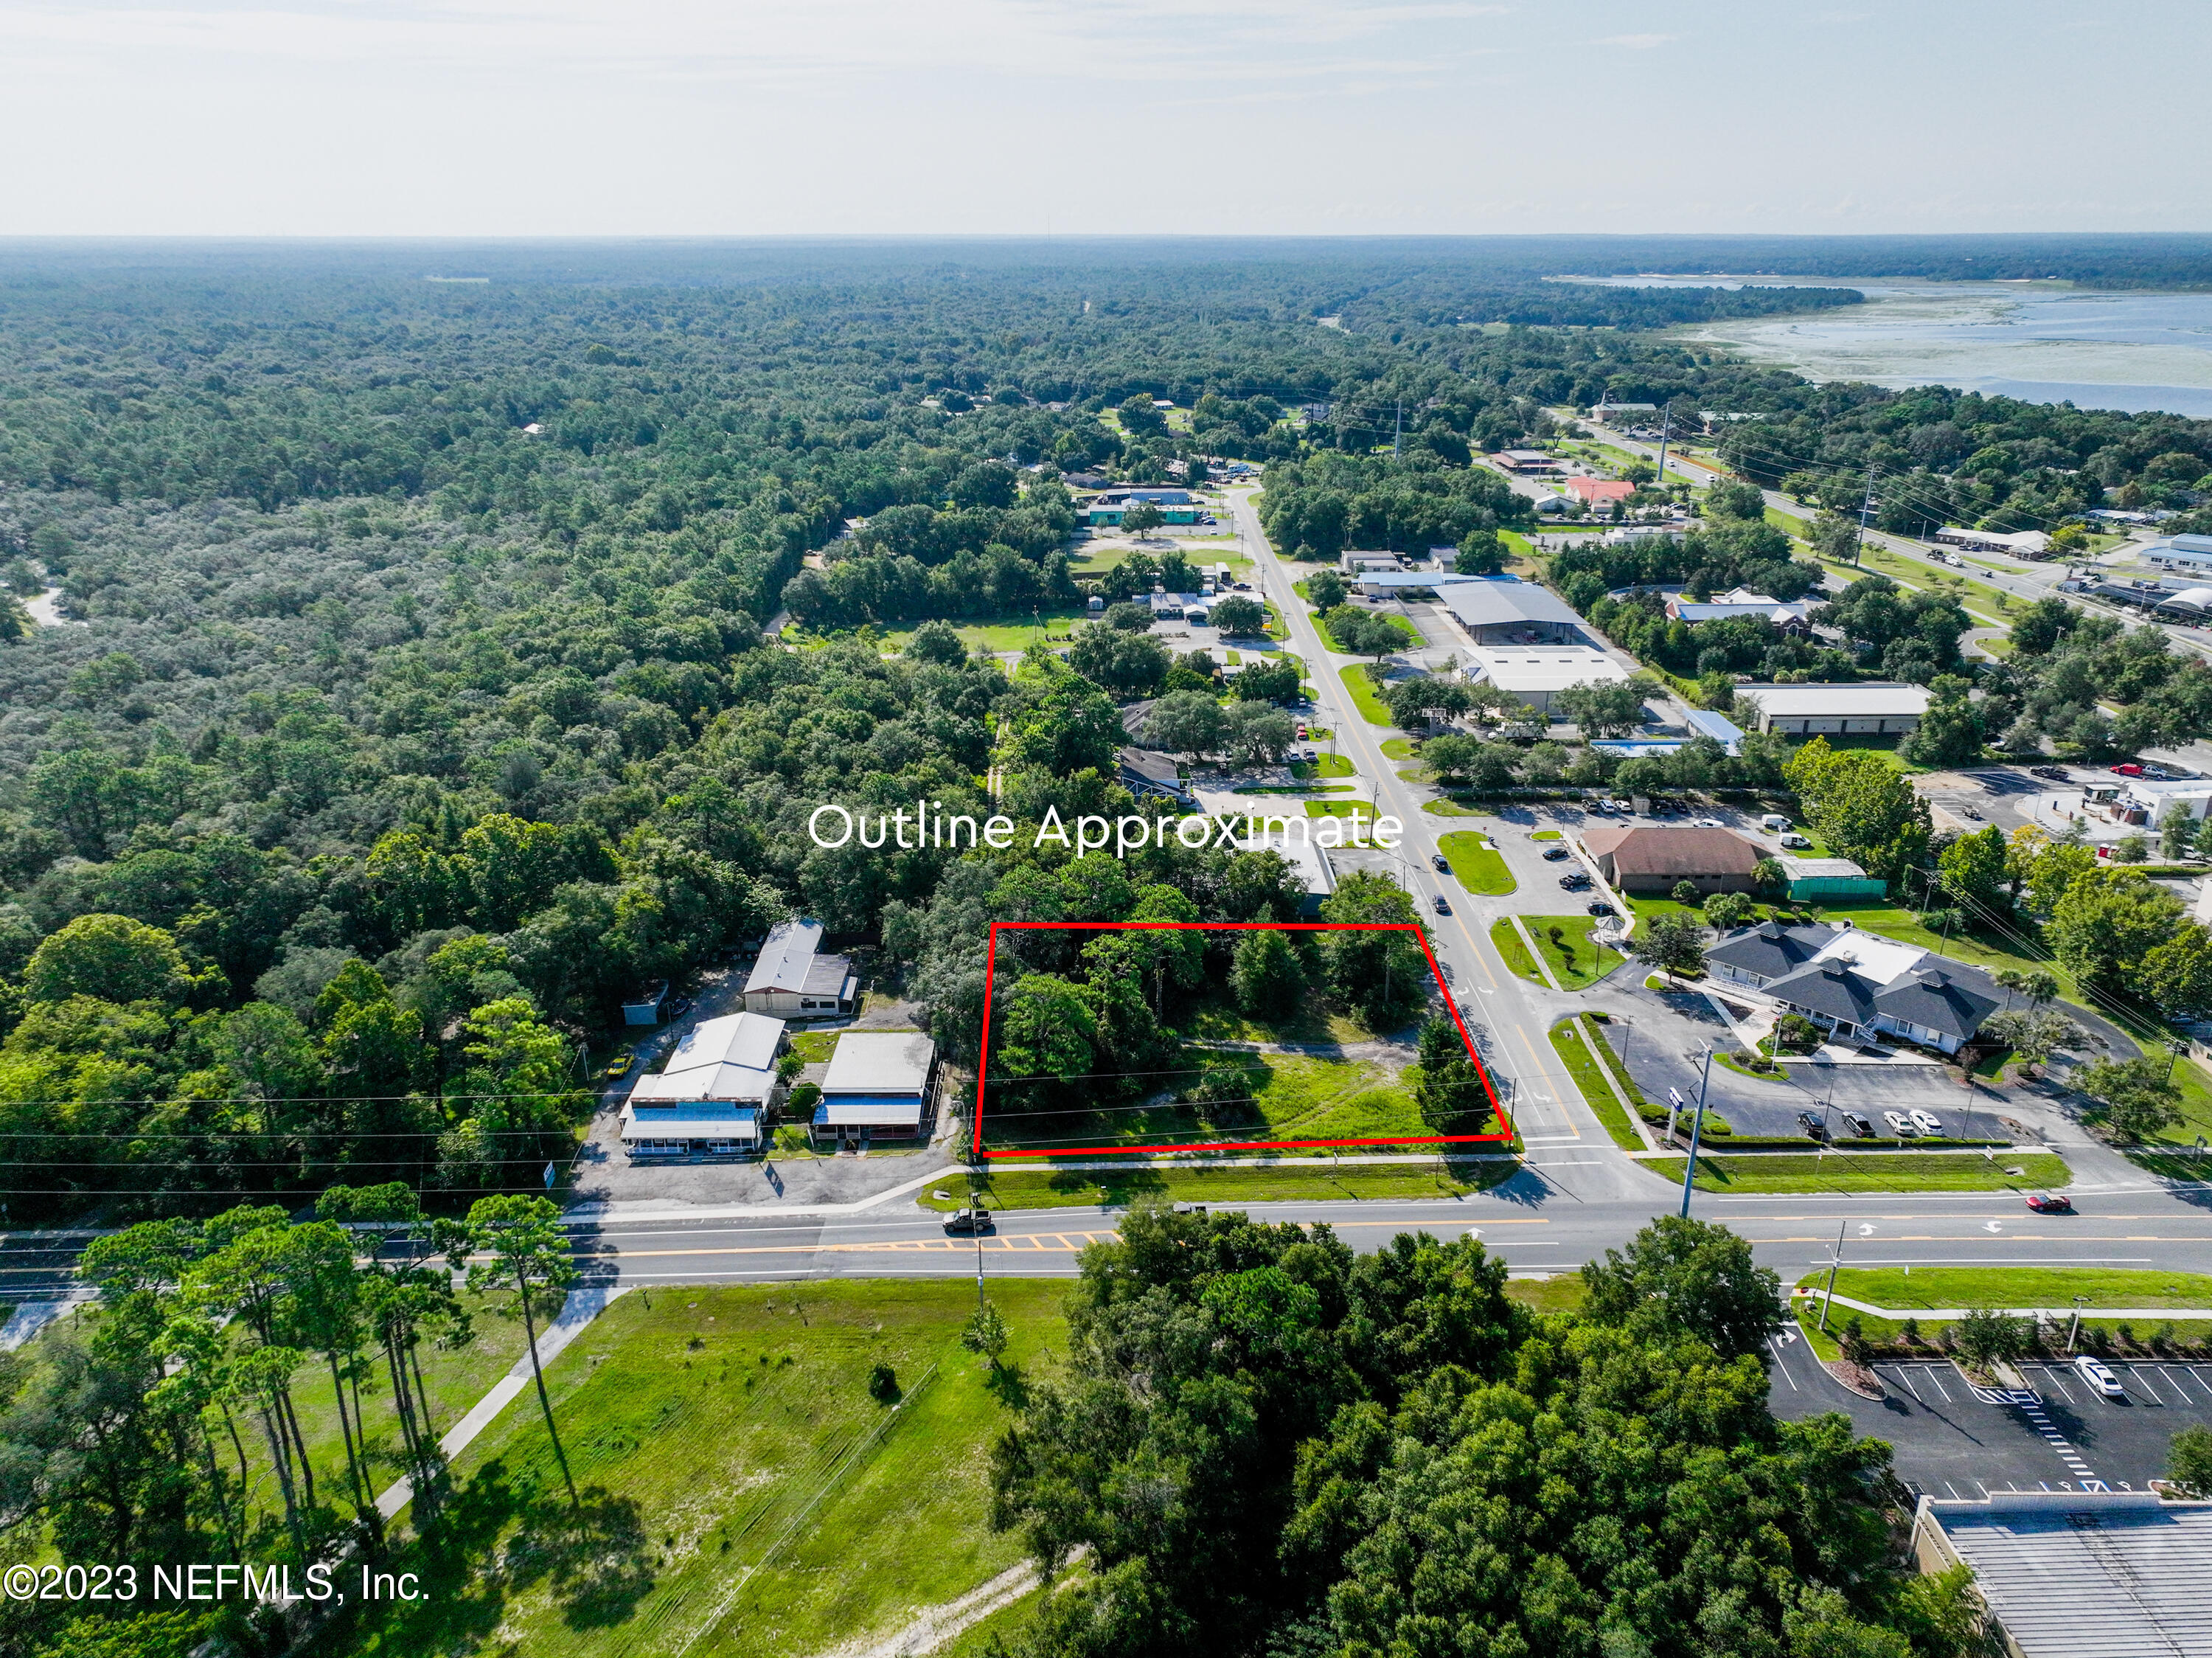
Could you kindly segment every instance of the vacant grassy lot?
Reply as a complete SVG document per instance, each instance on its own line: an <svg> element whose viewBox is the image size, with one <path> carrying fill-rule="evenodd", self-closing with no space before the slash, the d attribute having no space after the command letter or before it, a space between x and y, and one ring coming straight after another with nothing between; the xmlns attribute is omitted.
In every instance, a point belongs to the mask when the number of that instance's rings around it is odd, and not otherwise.
<svg viewBox="0 0 2212 1658"><path fill-rule="evenodd" d="M1510 1156L1436 1160L1414 1163L1364 1162L1355 1153L1341 1159L1304 1158L1272 1166L1137 1165L1123 1169L989 1167L980 1186L980 1200L990 1208L1016 1210L1084 1206L1126 1206L1149 1198L1216 1204L1352 1198L1371 1200L1456 1197L1495 1185L1516 1173L1519 1163ZM926 1190L917 1201L925 1209L946 1211L969 1203L967 1181L956 1173L953 1184ZM934 1198L935 1189L951 1192L949 1201Z"/></svg>
<svg viewBox="0 0 2212 1658"><path fill-rule="evenodd" d="M987 1527L988 1453L1019 1386L995 1386L957 1338L975 1301L968 1283L842 1281L790 1286L641 1290L618 1301L550 1368L547 1381L585 1506L571 1515L538 1413L519 1402L459 1460L452 1533L434 1550L415 1545L399 1565L425 1574L428 1600L365 1607L352 1649L383 1654L807 1654L902 1627L914 1608L954 1598L1015 1563L1019 1544ZM1060 1284L1006 1279L991 1291L1014 1337L1010 1356L1030 1369L1047 1344L1064 1347ZM885 1399L871 1395L871 1369L887 1364L896 1381ZM866 1538L865 1570L855 1570L855 1538Z"/></svg>
<svg viewBox="0 0 2212 1658"><path fill-rule="evenodd" d="M459 1420L524 1353L526 1338L520 1316L495 1308L492 1300L463 1291L461 1302L470 1314L471 1341L457 1349L441 1349L427 1340L419 1350L423 1380L431 1399L432 1428L441 1436ZM323 1361L316 1358L301 1365L291 1380L294 1399L319 1495L335 1502L342 1512L352 1511L347 1487L343 1442L330 1373ZM380 1360L365 1377L360 1399L374 1484L380 1490L400 1473L400 1438L388 1372ZM251 1483L249 1503L261 1512L281 1516L283 1503L264 1437L240 1421ZM558 1312L559 1295L538 1304L540 1328Z"/></svg>
<svg viewBox="0 0 2212 1658"><path fill-rule="evenodd" d="M2049 1153L1999 1154L1995 1161L1968 1155L1831 1152L1823 1158L1800 1153L1700 1155L1694 1186L1700 1190L1732 1192L1900 1192L1911 1191L2033 1191L2059 1188L2070 1183L2071 1173L2061 1157ZM1640 1165L1680 1186L1686 1159L1680 1156L1645 1161ZM2016 1176L2005 1172L2014 1167L2023 1171Z"/></svg>
<svg viewBox="0 0 2212 1658"><path fill-rule="evenodd" d="M1401 637L1401 644L1408 646L1417 646L1423 643L1419 630L1407 617L1385 613L1381 619L1389 623ZM1339 655L1358 655L1346 649L1335 640L1321 613L1317 613L1313 617L1315 628L1325 645L1333 652Z"/></svg>
<svg viewBox="0 0 2212 1658"><path fill-rule="evenodd" d="M1291 777L1297 779L1350 777L1355 775L1352 760L1344 754L1317 753L1315 761L1293 761L1291 765Z"/></svg>
<svg viewBox="0 0 2212 1658"><path fill-rule="evenodd" d="M1516 891L1517 883L1500 855L1484 835L1475 831L1455 831L1439 837L1438 846L1459 880L1469 891L1484 895L1506 895Z"/></svg>
<svg viewBox="0 0 2212 1658"><path fill-rule="evenodd" d="M1183 1052L1184 1073L1165 1080L1190 1093L1205 1070L1240 1074L1234 1097L1030 1118L1016 1111L1009 1091L996 1088L985 1118L986 1141L994 1149L1066 1145L1144 1147L1198 1143L1417 1137L1427 1133L1412 1095L1395 1070L1378 1063L1295 1054L1262 1054L1193 1046Z"/></svg>

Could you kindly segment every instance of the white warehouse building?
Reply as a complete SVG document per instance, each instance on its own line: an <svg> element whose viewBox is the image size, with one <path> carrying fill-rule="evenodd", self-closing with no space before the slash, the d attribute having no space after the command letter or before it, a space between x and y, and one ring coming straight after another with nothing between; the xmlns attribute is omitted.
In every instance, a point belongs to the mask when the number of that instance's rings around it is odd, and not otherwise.
<svg viewBox="0 0 2212 1658"><path fill-rule="evenodd" d="M1797 735L1906 735L1916 729L1929 703L1929 694L1923 687L1905 683L1747 684L1736 687L1738 700L1747 701L1758 712L1758 729Z"/></svg>
<svg viewBox="0 0 2212 1658"><path fill-rule="evenodd" d="M1503 646L1475 646L1469 649L1463 675L1470 681L1487 684L1548 716L1559 692L1576 685L1625 681L1630 672L1602 650L1583 644L1536 644Z"/></svg>

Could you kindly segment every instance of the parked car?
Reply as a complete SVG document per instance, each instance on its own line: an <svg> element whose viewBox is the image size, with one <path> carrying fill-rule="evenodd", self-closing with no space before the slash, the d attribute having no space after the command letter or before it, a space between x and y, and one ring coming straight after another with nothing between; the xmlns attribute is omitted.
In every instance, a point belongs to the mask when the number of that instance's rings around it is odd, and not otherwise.
<svg viewBox="0 0 2212 1658"><path fill-rule="evenodd" d="M2033 1193L2026 1198L2027 1206L2033 1212L2043 1214L2071 1214L2075 1212L2070 1198L2062 1194L2050 1193Z"/></svg>
<svg viewBox="0 0 2212 1658"><path fill-rule="evenodd" d="M1826 1141L1828 1137L1828 1133L1825 1122L1819 1114L1810 1111L1802 1111L1796 1114L1796 1119L1809 1137L1816 1141Z"/></svg>
<svg viewBox="0 0 2212 1658"><path fill-rule="evenodd" d="M1916 1129L1924 1135L1941 1135L1943 1131L1943 1125L1941 1119L1931 1113L1921 1109L1913 1109L1909 1113L1910 1119Z"/></svg>
<svg viewBox="0 0 2212 1658"><path fill-rule="evenodd" d="M1447 858L1441 854L1431 854L1431 865L1438 873L1449 873L1450 866Z"/></svg>
<svg viewBox="0 0 2212 1658"><path fill-rule="evenodd" d="M949 1234L972 1235L990 1233L994 1228L990 1212L986 1209L976 1207L957 1210L946 1217L943 1224L943 1230Z"/></svg>
<svg viewBox="0 0 2212 1658"><path fill-rule="evenodd" d="M1436 913L1447 915L1451 913L1450 907L1444 895L1438 893L1432 896L1432 904Z"/></svg>
<svg viewBox="0 0 2212 1658"><path fill-rule="evenodd" d="M1847 1110L1840 1113L1844 1120L1859 1137L1873 1137L1875 1134L1874 1125L1869 1119L1862 1113Z"/></svg>
<svg viewBox="0 0 2212 1658"><path fill-rule="evenodd" d="M1592 814L1597 815L1610 815L1611 809L1607 802L1601 799L1594 799L1586 802L1586 808Z"/></svg>
<svg viewBox="0 0 2212 1658"><path fill-rule="evenodd" d="M1792 827L1791 820L1786 816L1778 814L1765 814L1760 818L1760 828L1769 832L1786 832Z"/></svg>
<svg viewBox="0 0 2212 1658"><path fill-rule="evenodd" d="M1782 835L1779 843L1784 848L1792 850L1809 850L1813 844L1809 838L1802 834L1791 832Z"/></svg>
<svg viewBox="0 0 2212 1658"><path fill-rule="evenodd" d="M2074 1368L2081 1380L2107 1398L2124 1398L2124 1388L2118 1377L2106 1366L2093 1356L2085 1354L2075 1356Z"/></svg>
<svg viewBox="0 0 2212 1658"><path fill-rule="evenodd" d="M2068 772L2060 767L2045 765L2030 768L2030 775L2060 783L2070 783L2072 779Z"/></svg>
<svg viewBox="0 0 2212 1658"><path fill-rule="evenodd" d="M1896 1137L1901 1138L1915 1137L1916 1132L1913 1124L1905 1113L1893 1110L1882 1112L1883 1119Z"/></svg>
<svg viewBox="0 0 2212 1658"><path fill-rule="evenodd" d="M1723 820L1710 817L1703 817L1693 820L1693 826L1719 828L1726 826Z"/></svg>
<svg viewBox="0 0 2212 1658"><path fill-rule="evenodd" d="M635 1052L626 1052L618 1056L605 1067L603 1075L607 1080L617 1079L626 1075L635 1063L636 1058Z"/></svg>
<svg viewBox="0 0 2212 1658"><path fill-rule="evenodd" d="M2139 777L2144 776L2144 769L2140 764L2126 763L2114 765L2109 768L2112 773L2131 777Z"/></svg>
<svg viewBox="0 0 2212 1658"><path fill-rule="evenodd" d="M1296 730L1297 738L1302 741L1306 741L1310 735L1310 728L1307 724L1301 723L1297 726Z"/></svg>
<svg viewBox="0 0 2212 1658"><path fill-rule="evenodd" d="M1613 811L1621 815L1629 816L1635 814L1632 801L1615 797L1607 802Z"/></svg>
<svg viewBox="0 0 2212 1658"><path fill-rule="evenodd" d="M1554 845L1545 850L1542 855L1545 860L1555 862L1565 860L1571 856L1571 850L1564 846Z"/></svg>
<svg viewBox="0 0 2212 1658"><path fill-rule="evenodd" d="M1558 883L1564 890L1579 890L1588 888L1591 884L1590 878L1586 873L1578 872L1561 876Z"/></svg>
<svg viewBox="0 0 2212 1658"><path fill-rule="evenodd" d="M1317 751L1309 747L1302 751L1301 759L1307 763L1315 763L1317 759Z"/></svg>
<svg viewBox="0 0 2212 1658"><path fill-rule="evenodd" d="M1595 917L1612 917L1617 913L1614 908L1610 903L1601 900L1589 903L1586 907L1587 912Z"/></svg>

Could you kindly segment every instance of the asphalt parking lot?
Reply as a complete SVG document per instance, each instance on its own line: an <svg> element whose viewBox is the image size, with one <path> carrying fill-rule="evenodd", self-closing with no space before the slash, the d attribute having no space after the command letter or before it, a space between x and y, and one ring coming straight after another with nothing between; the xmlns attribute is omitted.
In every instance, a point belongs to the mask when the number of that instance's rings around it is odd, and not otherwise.
<svg viewBox="0 0 2212 1658"><path fill-rule="evenodd" d="M1889 1442L1899 1477L1913 1493L1975 1500L2001 1490L2140 1490L2164 1472L2171 1436L2187 1425L2212 1425L2212 1362L2113 1362L2127 1396L2112 1400L2091 1391L2063 1364L2028 1363L2020 1368L2033 1393L2015 1401L1975 1387L1948 1362L1879 1362L1875 1368L1887 1395L1881 1402L1862 1399L1832 1379L1793 1327L1775 1340L1770 1407L1784 1419L1800 1419L1832 1410L1847 1413L1859 1433Z"/></svg>

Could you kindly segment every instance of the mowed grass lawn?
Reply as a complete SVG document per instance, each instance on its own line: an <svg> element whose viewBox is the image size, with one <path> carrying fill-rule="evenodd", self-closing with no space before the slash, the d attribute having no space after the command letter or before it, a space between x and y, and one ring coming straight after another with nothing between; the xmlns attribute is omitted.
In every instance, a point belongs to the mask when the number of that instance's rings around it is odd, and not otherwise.
<svg viewBox="0 0 2212 1658"><path fill-rule="evenodd" d="M2071 1171L2058 1155L2044 1153L1998 1153L1994 1161L1975 1155L1831 1152L1824 1158L1798 1153L1701 1155L1694 1186L1700 1191L1742 1193L1784 1193L1826 1192L2033 1191L2060 1188L2070 1183ZM1686 1159L1680 1156L1643 1161L1639 1166L1680 1186ZM2014 1167L2023 1170L2019 1176L2006 1173Z"/></svg>
<svg viewBox="0 0 2212 1658"><path fill-rule="evenodd" d="M1393 722L1373 681L1370 680L1359 664L1340 667L1339 675L1357 710L1371 724L1389 728Z"/></svg>
<svg viewBox="0 0 2212 1658"><path fill-rule="evenodd" d="M397 1568L423 1573L427 1600L367 1606L351 1649L415 1658L425 1654L811 1654L902 1629L919 1609L957 1598L1018 1561L1019 1540L988 1527L988 1448L1009 1419L1006 1396L957 1338L975 1305L973 1284L959 1282L837 1280L764 1287L654 1288L621 1299L550 1366L546 1380L585 1509L572 1518L535 1399L526 1393L459 1461L450 1535L404 1551ZM1013 1336L1009 1357L1033 1373L1046 1346L1064 1352L1063 1283L1008 1278L990 1290ZM896 1407L870 1395L870 1373L888 1364L903 1395Z"/></svg>
<svg viewBox="0 0 2212 1658"><path fill-rule="evenodd" d="M1385 613L1380 617L1401 634L1402 645L1417 646L1422 643L1422 638L1419 630L1410 619L1403 616ZM1331 651L1339 655L1358 655L1346 649L1336 641L1320 613L1315 613L1313 621L1317 634Z"/></svg>
<svg viewBox="0 0 2212 1658"><path fill-rule="evenodd" d="M977 1200L991 1209L1021 1210L1085 1206L1122 1207L1152 1199L1229 1205L1273 1201L1375 1200L1460 1197L1498 1184L1518 1172L1517 1160L1504 1155L1397 1163L1364 1161L1355 1151L1340 1158L1300 1158L1270 1166L1138 1165L1120 1170L991 1164L969 1197L971 1177L955 1172L948 1183L924 1190L917 1202L925 1209L945 1212Z"/></svg>
<svg viewBox="0 0 2212 1658"><path fill-rule="evenodd" d="M1905 1311L1981 1306L2019 1309L2068 1308L2078 1295L2088 1308L2142 1308L2212 1311L2212 1276L2171 1271L2094 1268L1982 1267L1921 1267L1909 1273L1895 1268L1844 1268L1837 1273L1836 1293L1878 1306ZM1825 1283L1825 1272L1799 1281Z"/></svg>
<svg viewBox="0 0 2212 1658"><path fill-rule="evenodd" d="M1600 918L1586 915L1561 917L1525 916L1521 917L1562 989L1582 990L1612 971L1624 959L1618 952L1594 942L1590 936ZM1559 937L1552 936L1555 928Z"/></svg>
<svg viewBox="0 0 2212 1658"><path fill-rule="evenodd" d="M1460 881L1469 891L1484 895L1504 895L1515 893L1518 885L1504 859L1485 835L1474 831L1455 831L1441 836L1437 845Z"/></svg>
<svg viewBox="0 0 2212 1658"><path fill-rule="evenodd" d="M1620 1149L1635 1152L1647 1149L1607 1082L1588 1042L1586 1033L1576 1019L1569 1019L1554 1027L1550 1033L1552 1044L1577 1085L1589 1107Z"/></svg>

